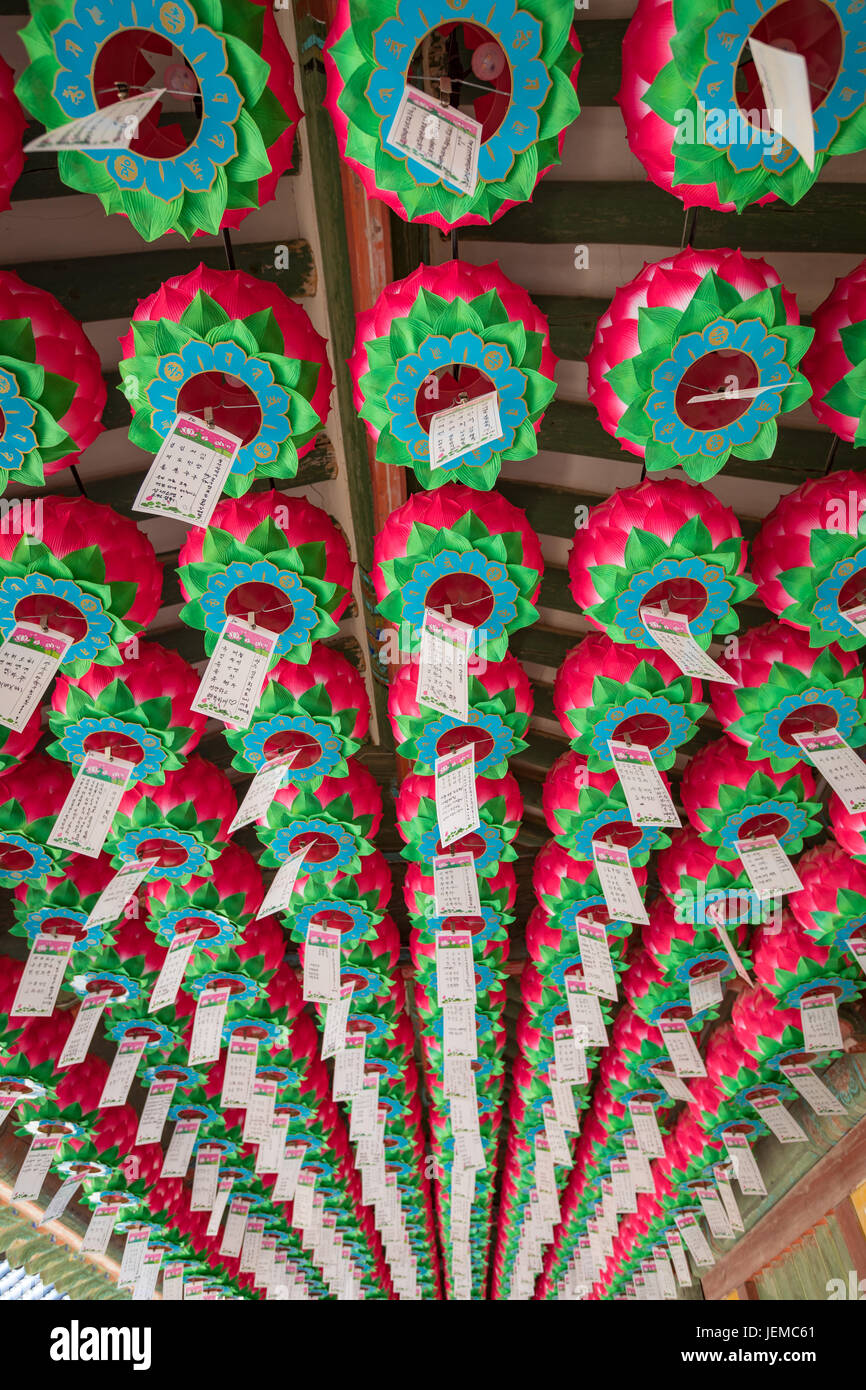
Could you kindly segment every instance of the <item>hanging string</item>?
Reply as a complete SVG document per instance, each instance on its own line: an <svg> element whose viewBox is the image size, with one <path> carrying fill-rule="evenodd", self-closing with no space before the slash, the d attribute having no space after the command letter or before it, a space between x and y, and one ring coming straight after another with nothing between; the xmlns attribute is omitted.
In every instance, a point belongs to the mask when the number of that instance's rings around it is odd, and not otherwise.
<svg viewBox="0 0 866 1390"><path fill-rule="evenodd" d="M229 270L234 271L236 267L233 248L229 230L226 226L222 232L227 264Z"/></svg>

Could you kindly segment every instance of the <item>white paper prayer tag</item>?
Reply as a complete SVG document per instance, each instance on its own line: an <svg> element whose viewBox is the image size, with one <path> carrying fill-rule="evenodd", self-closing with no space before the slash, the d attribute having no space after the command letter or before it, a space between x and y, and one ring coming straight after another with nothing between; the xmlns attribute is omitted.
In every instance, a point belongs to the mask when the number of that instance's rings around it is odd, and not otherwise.
<svg viewBox="0 0 866 1390"><path fill-rule="evenodd" d="M277 1171L277 1178L272 1193L272 1200L277 1201L293 1201L306 1150L305 1146L289 1142L284 1146L282 1158Z"/></svg>
<svg viewBox="0 0 866 1390"><path fill-rule="evenodd" d="M598 996L588 990L584 980L574 975L568 975L566 979L566 993L571 1024L576 1044L582 1048L608 1046L608 1037Z"/></svg>
<svg viewBox="0 0 866 1390"><path fill-rule="evenodd" d="M296 882L307 854L311 846L307 845L291 854L280 866L272 881L262 904L256 915L256 920L290 910L292 897Z"/></svg>
<svg viewBox="0 0 866 1390"><path fill-rule="evenodd" d="M473 1059L477 1057L477 1031L475 1010L473 1003L459 1002L448 1002L443 1007L443 1050L446 1055L468 1056Z"/></svg>
<svg viewBox="0 0 866 1390"><path fill-rule="evenodd" d="M556 1025L553 1030L554 1053L557 1076L563 1081L575 1084L586 1084L588 1079L584 1049L575 1043L574 1029L569 1025Z"/></svg>
<svg viewBox="0 0 866 1390"><path fill-rule="evenodd" d="M181 1263L175 1262L164 1267L163 1272L162 1289L164 1301L177 1301L183 1299L183 1267Z"/></svg>
<svg viewBox="0 0 866 1390"><path fill-rule="evenodd" d="M449 1099L468 1096L476 1097L477 1093L471 1058L466 1056L445 1055L443 1069L443 1091Z"/></svg>
<svg viewBox="0 0 866 1390"><path fill-rule="evenodd" d="M132 1294L133 1301L151 1301L154 1297L160 1268L162 1263L163 1251L157 1248L146 1250L142 1260L142 1266Z"/></svg>
<svg viewBox="0 0 866 1390"><path fill-rule="evenodd" d="M211 1238L216 1237L219 1231L224 1213L229 1200L234 1181L233 1177L219 1177L215 1199L210 1210L210 1215L205 1234Z"/></svg>
<svg viewBox="0 0 866 1390"><path fill-rule="evenodd" d="M440 843L444 849L478 828L480 824L476 791L474 745L470 745L436 759L434 767L435 775L435 800Z"/></svg>
<svg viewBox="0 0 866 1390"><path fill-rule="evenodd" d="M637 924L648 924L649 920L645 910L630 862L628 848L611 843L606 844L594 839L592 845L594 861L608 912L613 920L631 922Z"/></svg>
<svg viewBox="0 0 866 1390"><path fill-rule="evenodd" d="M236 617L228 617L225 621L191 706L192 710L242 729L247 728L258 705L269 664L280 635Z"/></svg>
<svg viewBox="0 0 866 1390"><path fill-rule="evenodd" d="M175 1002L178 990L183 981L190 957L200 934L200 929L196 928L187 932L175 933L170 943L150 998L148 1012L153 1013Z"/></svg>
<svg viewBox="0 0 866 1390"><path fill-rule="evenodd" d="M188 1061L191 1066L215 1062L220 1055L222 1030L230 994L228 986L216 989L205 989L198 997L189 1047Z"/></svg>
<svg viewBox="0 0 866 1390"><path fill-rule="evenodd" d="M601 924L579 916L573 921L578 937L583 978L587 991L612 1001L616 1001L618 997L616 979L605 927Z"/></svg>
<svg viewBox="0 0 866 1390"><path fill-rule="evenodd" d="M618 1212L633 1213L637 1209L635 1192L629 1165L627 1158L614 1158L611 1162L610 1170L616 1204Z"/></svg>
<svg viewBox="0 0 866 1390"><path fill-rule="evenodd" d="M468 720L468 667L475 631L472 626L446 617L432 609L425 607L420 639L419 660L416 700L419 705L463 721Z"/></svg>
<svg viewBox="0 0 866 1390"><path fill-rule="evenodd" d="M733 1232L743 1232L745 1228L733 1191L728 1178L731 1174L730 1168L726 1165L717 1165L713 1170L718 1191L732 1228Z"/></svg>
<svg viewBox="0 0 866 1390"><path fill-rule="evenodd" d="M794 739L845 806L850 813L855 814L866 810L866 764L835 729L811 733L794 733Z"/></svg>
<svg viewBox="0 0 866 1390"><path fill-rule="evenodd" d="M789 142L811 170L815 167L815 133L807 62L802 54L775 47L750 37L749 45L763 94L769 126Z"/></svg>
<svg viewBox="0 0 866 1390"><path fill-rule="evenodd" d="M165 89L156 88L122 100L72 120L56 129L37 136L24 147L25 153L127 149L138 134L139 124L165 93Z"/></svg>
<svg viewBox="0 0 866 1390"><path fill-rule="evenodd" d="M113 1205L101 1204L94 1209L80 1248L80 1253L105 1254L121 1208Z"/></svg>
<svg viewBox="0 0 866 1390"><path fill-rule="evenodd" d="M846 1114L846 1107L842 1102L815 1073L807 1063L788 1063L781 1066L782 1073L817 1114Z"/></svg>
<svg viewBox="0 0 866 1390"><path fill-rule="evenodd" d="M57 1063L58 1070L77 1065L84 1061L97 1027L111 996L107 991L95 994L88 994L82 1001Z"/></svg>
<svg viewBox="0 0 866 1390"><path fill-rule="evenodd" d="M580 1125L575 1106L572 1083L560 1079L555 1062L550 1062L548 1070L548 1076L551 1094L556 1115L559 1123L564 1130L579 1133Z"/></svg>
<svg viewBox="0 0 866 1390"><path fill-rule="evenodd" d="M500 419L498 391L494 391L437 412L430 418L429 441L431 469L451 464L484 445L504 438Z"/></svg>
<svg viewBox="0 0 866 1390"><path fill-rule="evenodd" d="M311 923L306 934L303 967L303 999L308 1002L314 1002L326 1004L340 1003L340 967L342 934L339 929L318 927Z"/></svg>
<svg viewBox="0 0 866 1390"><path fill-rule="evenodd" d="M362 1033L348 1033L345 1040L345 1047L337 1052L335 1056L332 1090L332 1099L347 1101L362 1092L366 1054L366 1036Z"/></svg>
<svg viewBox="0 0 866 1390"><path fill-rule="evenodd" d="M240 1197L233 1197L230 1202L229 1211L223 1231L223 1236L219 1253L227 1258L238 1258L241 1252L251 1201Z"/></svg>
<svg viewBox="0 0 866 1390"><path fill-rule="evenodd" d="M802 997L799 1004L805 1050L810 1051L844 1050L844 1045L840 1028L835 995L829 991Z"/></svg>
<svg viewBox="0 0 866 1390"><path fill-rule="evenodd" d="M653 1102L631 1099L628 1103L629 1112L640 1151L649 1158L663 1157L665 1152L664 1145Z"/></svg>
<svg viewBox="0 0 866 1390"><path fill-rule="evenodd" d="M277 1082L261 1077L256 1077L253 1084L252 1092L246 1111L242 1142L263 1145L269 1136L268 1132L273 1120L277 1089Z"/></svg>
<svg viewBox="0 0 866 1390"><path fill-rule="evenodd" d="M432 860L435 915L439 917L459 916L480 917L481 911L477 873L474 856L467 851L451 854L438 855Z"/></svg>
<svg viewBox="0 0 866 1390"><path fill-rule="evenodd" d="M231 1035L228 1048L222 1088L221 1107L245 1107L252 1101L258 1055L258 1039L244 1037L240 1029L235 1029Z"/></svg>
<svg viewBox="0 0 866 1390"><path fill-rule="evenodd" d="M646 746L609 739L608 746L614 767L624 790L632 822L638 826L658 826L681 827L681 822L659 770L656 766L650 749Z"/></svg>
<svg viewBox="0 0 866 1390"><path fill-rule="evenodd" d="M148 1245L151 1232L147 1226L137 1226L130 1229L127 1234L117 1284L119 1288L130 1287L134 1286L138 1279L142 1267L144 1255Z"/></svg>
<svg viewBox="0 0 866 1390"><path fill-rule="evenodd" d="M691 1012L693 1017L721 1003L724 996L724 986L720 972L714 972L706 975L690 977L688 983Z"/></svg>
<svg viewBox="0 0 866 1390"><path fill-rule="evenodd" d="M148 1040L146 1036L127 1036L119 1041L97 1108L102 1109L124 1105L127 1099L130 1087Z"/></svg>
<svg viewBox="0 0 866 1390"><path fill-rule="evenodd" d="M446 183L466 195L474 195L478 180L478 161L482 135L482 124L453 107L444 105L417 88L407 84L386 138L386 145L438 176Z"/></svg>
<svg viewBox="0 0 866 1390"><path fill-rule="evenodd" d="M82 1178L72 1175L64 1180L53 1195L38 1224L41 1226L58 1219L63 1215L81 1185Z"/></svg>
<svg viewBox="0 0 866 1390"><path fill-rule="evenodd" d="M734 1238L734 1232L726 1211L718 1193L713 1185L708 1184L704 1187L696 1188L696 1194L710 1231L714 1238L720 1240L729 1240Z"/></svg>
<svg viewBox="0 0 866 1390"><path fill-rule="evenodd" d="M65 938L39 934L33 940L10 1012L13 1016L26 1017L47 1017L52 1013L61 987L74 942L71 937Z"/></svg>
<svg viewBox="0 0 866 1390"><path fill-rule="evenodd" d="M645 628L653 637L656 643L674 662L683 674L694 678L735 685L735 678L718 665L699 645L690 631L688 618L684 615L663 611L650 606L640 608L641 619Z"/></svg>
<svg viewBox="0 0 866 1390"><path fill-rule="evenodd" d="M196 527L207 527L243 441L237 436L212 426L192 415L179 413L164 439L146 475L133 505L133 511L159 516L167 516Z"/></svg>
<svg viewBox="0 0 866 1390"><path fill-rule="evenodd" d="M48 839L48 844L93 858L100 855L121 800L126 790L135 765L131 762L118 760L102 754L91 752L86 753Z"/></svg>
<svg viewBox="0 0 866 1390"><path fill-rule="evenodd" d="M858 963L864 974L866 974L866 939L855 933L847 938L846 946L848 951Z"/></svg>
<svg viewBox="0 0 866 1390"><path fill-rule="evenodd" d="M229 828L229 835L242 828L257 821L264 819L277 791L284 785L290 769L299 753L295 750L268 761L257 771Z"/></svg>
<svg viewBox="0 0 866 1390"><path fill-rule="evenodd" d="M24 622L16 622L13 629L0 647L0 725L18 732L23 731L48 688L73 640L71 636Z"/></svg>
<svg viewBox="0 0 866 1390"><path fill-rule="evenodd" d="M202 1145L196 1154L190 1207L190 1211L211 1211L216 1199L222 1153L219 1148L210 1148Z"/></svg>
<svg viewBox="0 0 866 1390"><path fill-rule="evenodd" d="M474 1003L476 998L476 986L471 933L440 930L435 935L437 1001L440 1007L447 1003L460 1002Z"/></svg>
<svg viewBox="0 0 866 1390"><path fill-rule="evenodd" d="M698 1267L710 1267L715 1263L713 1255L694 1213L690 1212L674 1212L674 1218L679 1231Z"/></svg>
<svg viewBox="0 0 866 1390"><path fill-rule="evenodd" d="M846 622L863 635L866 635L866 603L860 603L852 607L840 610Z"/></svg>
<svg viewBox="0 0 866 1390"><path fill-rule="evenodd" d="M736 840L736 849L750 882L761 900L766 900L801 891L803 886L793 865L776 837L767 835L745 840Z"/></svg>
<svg viewBox="0 0 866 1390"><path fill-rule="evenodd" d="M746 1135L726 1130L722 1135L724 1144L732 1165L734 1175L744 1195L767 1195L766 1188Z"/></svg>
<svg viewBox="0 0 866 1390"><path fill-rule="evenodd" d="M155 1079L148 1088L147 1095L140 1117L135 1141L136 1145L161 1142L164 1127L176 1088L177 1082L173 1079Z"/></svg>
<svg viewBox="0 0 866 1390"><path fill-rule="evenodd" d="M93 908L87 920L88 927L111 923L121 916L125 908L151 870L159 861L155 858L131 861L121 867L106 886Z"/></svg>
<svg viewBox="0 0 866 1390"><path fill-rule="evenodd" d="M201 1124L201 1119L179 1119L176 1123L170 1142L165 1154L159 1178L182 1178L186 1176Z"/></svg>
<svg viewBox="0 0 866 1390"><path fill-rule="evenodd" d="M653 1075L666 1093L671 1099L684 1101L688 1103L692 1102L693 1098L687 1086L675 1073L670 1071L663 1065L659 1065L650 1068Z"/></svg>
<svg viewBox="0 0 866 1390"><path fill-rule="evenodd" d="M554 1164L558 1166L571 1166L573 1162L573 1157L563 1128L560 1124L553 1103L545 1103L542 1108L545 1125L545 1130Z"/></svg>
<svg viewBox="0 0 866 1390"><path fill-rule="evenodd" d="M33 1137L28 1151L15 1179L12 1195L12 1200L37 1200L53 1159L57 1156L61 1140L59 1135L44 1135L37 1133Z"/></svg>
<svg viewBox="0 0 866 1390"><path fill-rule="evenodd" d="M799 1124L776 1096L756 1097L752 1098L751 1103L771 1131L780 1143L793 1143L808 1142L808 1137Z"/></svg>
<svg viewBox="0 0 866 1390"><path fill-rule="evenodd" d="M663 1042L677 1075L681 1078L694 1078L707 1076L705 1066L685 1019L673 1018L662 1018L658 1024Z"/></svg>
<svg viewBox="0 0 866 1390"><path fill-rule="evenodd" d="M679 1232L667 1231L665 1235L672 1262L679 1286L683 1288L688 1288L692 1286L692 1282L689 1267L685 1255L682 1239Z"/></svg>
<svg viewBox="0 0 866 1390"><path fill-rule="evenodd" d="M334 1056L345 1047L346 1031L354 988L354 981L341 985L339 999L327 1005L321 1048L322 1060Z"/></svg>

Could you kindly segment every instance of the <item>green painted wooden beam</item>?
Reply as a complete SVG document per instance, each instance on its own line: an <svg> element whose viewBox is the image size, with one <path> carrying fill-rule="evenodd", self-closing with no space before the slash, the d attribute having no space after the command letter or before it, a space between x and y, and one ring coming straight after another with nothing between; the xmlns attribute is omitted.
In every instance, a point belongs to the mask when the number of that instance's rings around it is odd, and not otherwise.
<svg viewBox="0 0 866 1390"><path fill-rule="evenodd" d="M183 246L179 244L163 250L141 250L133 253L6 265L28 283L50 292L81 322L131 317L140 298L156 290L167 278L192 271L201 263L213 269L227 269L223 245ZM233 246L237 268L276 285L292 298L316 294L317 276L310 246L304 239L288 242L290 264L283 270L274 267L275 242L261 242Z"/></svg>
<svg viewBox="0 0 866 1390"><path fill-rule="evenodd" d="M772 458L764 461L748 462L731 458L725 466L726 476L797 484L809 478L825 476L833 437L827 430L783 428L779 432L777 447ZM630 460L639 468L639 461L625 451L617 440L604 430L592 405L555 399L545 414L539 437L540 448L550 451L601 459ZM840 441L833 460L833 469L862 467L853 446Z"/></svg>
<svg viewBox="0 0 866 1390"><path fill-rule="evenodd" d="M461 228L461 238L491 242L519 242L535 244L605 244L648 245L677 249L681 245L684 223L684 208L677 198L644 181L549 181L541 181L531 201L514 207L492 227L476 226ZM746 252L831 252L863 255L862 227L866 216L866 185L817 183L794 208L780 202L747 209L738 216L699 209L693 243L696 248L712 248L734 244Z"/></svg>
<svg viewBox="0 0 866 1390"><path fill-rule="evenodd" d="M583 55L579 73L577 92L582 108L612 105L621 80L621 56L623 39L629 23L628 19L601 20L583 19L579 10L575 15L578 38Z"/></svg>
<svg viewBox="0 0 866 1390"><path fill-rule="evenodd" d="M533 295L533 301L546 316L550 327L551 346L558 357L572 361L583 360L589 350L599 318L609 308L610 300L606 299L559 295Z"/></svg>

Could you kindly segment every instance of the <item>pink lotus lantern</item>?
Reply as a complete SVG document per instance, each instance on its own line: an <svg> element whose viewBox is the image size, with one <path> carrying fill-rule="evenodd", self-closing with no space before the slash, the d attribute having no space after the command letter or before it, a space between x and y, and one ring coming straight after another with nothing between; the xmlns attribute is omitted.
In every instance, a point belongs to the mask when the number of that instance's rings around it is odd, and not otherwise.
<svg viewBox="0 0 866 1390"><path fill-rule="evenodd" d="M671 612L687 616L691 633L705 650L713 637L736 631L739 623L734 605L753 593L754 585L744 577L747 549L735 514L702 486L674 480L646 480L632 487L621 489L591 509L587 525L576 532L569 560L570 588L576 604L594 626L603 630L615 641L653 648L658 645L643 623L641 607L668 604ZM599 588L595 576L605 576Z"/></svg>

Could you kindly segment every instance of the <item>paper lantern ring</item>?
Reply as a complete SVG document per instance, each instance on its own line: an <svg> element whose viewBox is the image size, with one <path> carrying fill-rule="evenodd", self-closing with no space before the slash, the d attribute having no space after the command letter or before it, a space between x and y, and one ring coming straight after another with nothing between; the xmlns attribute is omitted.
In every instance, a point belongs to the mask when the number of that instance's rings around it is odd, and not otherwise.
<svg viewBox="0 0 866 1390"><path fill-rule="evenodd" d="M98 355L78 321L48 292L25 283L13 271L0 271L0 492L9 480L34 487L43 486L46 477L76 463L80 454L103 430L101 419L106 401L106 390ZM14 504L25 511L33 502Z"/></svg>
<svg viewBox="0 0 866 1390"><path fill-rule="evenodd" d="M507 760L526 746L522 736L526 732L533 707L531 685L520 663L508 653L502 662L470 662L468 721L463 721L418 704L416 691L420 667L416 660L401 663L394 671L388 694L389 721L401 756L415 761L415 772L432 773L436 758L470 744L474 746L476 772L487 777L501 776L507 769Z"/></svg>
<svg viewBox="0 0 866 1390"><path fill-rule="evenodd" d="M302 498L271 491L218 503L207 529L192 528L178 558L181 590L187 602L180 615L183 621L204 632L205 651L211 655L227 616L254 617L255 623L279 635L271 664L281 657L301 663L310 659L313 639L336 635L338 621L350 603L354 569L345 539L327 513Z"/></svg>
<svg viewBox="0 0 866 1390"><path fill-rule="evenodd" d="M588 390L603 425L628 451L644 459L649 474L680 466L695 481L705 481L718 472L730 456L752 459L770 457L777 443L776 414L795 408L810 396L809 383L795 368L812 339L812 329L800 328L795 298L783 289L775 272L766 262L730 250L700 251L688 249L644 267L629 284L619 289L598 324L588 358Z"/></svg>
<svg viewBox="0 0 866 1390"><path fill-rule="evenodd" d="M808 0L788 0L764 12L739 0L722 9L706 0L696 0L686 10L668 0L641 0L624 42L623 84L618 98L626 120L630 146L654 182L683 199L686 206L705 206L728 211L777 198L794 205L810 189L830 155L851 153L866 146L866 84L856 72L856 53L865 33L863 15L833 0L825 5ZM815 155L811 171L799 151L771 128L756 67L746 46L749 38L805 56L810 87Z"/></svg>
<svg viewBox="0 0 866 1390"><path fill-rule="evenodd" d="M843 439L860 447L866 442L866 392L861 383L864 373L860 369L866 355L866 260L845 276L837 279L831 292L812 314L815 337L802 365L812 385L813 393L810 403L816 418Z"/></svg>
<svg viewBox="0 0 866 1390"><path fill-rule="evenodd" d="M180 655L155 643L141 641L136 655L126 656L121 667L95 666L75 683L61 677L55 685L49 722L57 741L48 749L55 756L79 765L89 751L99 752L134 763L130 781L163 782L166 772L177 769L200 740L208 720L190 709L201 679Z"/></svg>
<svg viewBox="0 0 866 1390"><path fill-rule="evenodd" d="M121 339L120 384L134 415L129 437L137 446L156 453L180 411L201 417L209 410L215 426L231 432L243 441L225 484L226 493L235 497L247 491L256 477L293 478L300 458L310 450L327 417L333 380L327 358L325 340L315 331L304 309L273 284L240 271L213 270L201 265L189 273L170 278L159 290L139 302L128 333Z"/></svg>
<svg viewBox="0 0 866 1390"><path fill-rule="evenodd" d="M569 558L570 589L577 605L592 623L617 641L655 649L657 643L643 625L640 610L645 605L658 607L664 599L672 612L687 615L694 639L706 650L713 637L736 631L740 623L734 606L754 591L754 584L745 578L746 546L735 514L701 486L678 480L646 480L632 487L621 489L591 509L586 525L577 530ZM605 581L597 588L595 574Z"/></svg>
<svg viewBox="0 0 866 1390"><path fill-rule="evenodd" d="M508 634L530 624L536 617L534 605L544 567L540 545L523 512L497 493L484 495L457 484L447 484L433 494L416 494L390 515L375 539L373 580L380 613L396 627L401 650L414 650L419 644L425 606L443 612L448 604L452 617L479 630L485 659L502 660L506 652Z"/></svg>
<svg viewBox="0 0 866 1390"><path fill-rule="evenodd" d="M803 886L802 890L790 896L789 906L798 923L821 945L835 948L840 952L850 951L849 941L853 937L863 939L866 934L866 864L850 855L839 844L829 841L805 851L798 861L797 872Z"/></svg>
<svg viewBox="0 0 866 1390"><path fill-rule="evenodd" d="M744 760L739 746L727 735L701 749L686 767L681 784L681 801L690 823L708 844L716 847L718 857L723 860L738 860L737 841L768 835L774 835L788 854L799 853L804 840L819 833L820 825L816 818L821 808L817 800L814 774L806 764L800 764L794 774L776 772L768 761L750 763Z"/></svg>
<svg viewBox="0 0 866 1390"><path fill-rule="evenodd" d="M683 677L677 665L659 649L643 650L613 642L606 634L590 633L571 650L556 674L553 697L555 713L575 749L588 758L589 766L597 772L611 768L612 760L607 740L626 739L650 748L657 767L668 769L674 765L677 749L696 733L695 721L706 711L700 682Z"/></svg>
<svg viewBox="0 0 866 1390"><path fill-rule="evenodd" d="M445 232L455 226L490 224L518 203L526 201L546 170L559 162L565 131L580 111L575 91L580 53L568 0L505 0L496 10L480 0L461 0L459 11L446 0L421 5L420 0L377 0L373 5L341 0L324 50L328 87L325 105L334 123L341 155L357 174L369 196L381 199L404 220L428 223ZM473 70L465 78L474 116L482 125L477 187L472 195L403 154L387 141L405 86L428 74L436 47L444 40L459 45L462 37ZM434 76L432 94L438 103L444 95ZM431 92L429 82L414 89Z"/></svg>
<svg viewBox="0 0 866 1390"><path fill-rule="evenodd" d="M811 647L820 647L835 643L848 652L866 645L866 638L844 614L866 600L866 474L843 470L824 478L810 480L782 497L764 521L753 542L751 570L760 600L785 622L808 632Z"/></svg>
<svg viewBox="0 0 866 1390"><path fill-rule="evenodd" d="M749 630L739 640L735 655L722 654L719 664L735 679L736 685L711 683L712 707L724 730L739 743L747 745L749 760L768 759L776 770L787 770L808 759L794 738L794 734L835 730L854 747L866 741L863 671L855 656L835 646L816 652L803 632L784 624L770 623Z"/></svg>
<svg viewBox="0 0 866 1390"><path fill-rule="evenodd" d="M149 541L132 520L83 497L69 498L46 496L31 515L22 514L23 523L15 535L0 533L0 636L7 637L18 620L38 624L44 619L49 629L62 632L74 638L59 669L72 678L83 676L93 662L116 666L122 658L118 647L152 621L161 603L162 571Z"/></svg>
<svg viewBox="0 0 866 1390"><path fill-rule="evenodd" d="M422 487L432 489L454 480L485 491L494 485L502 461L527 459L537 454L537 436L544 410L554 395L556 358L550 349L548 323L524 290L507 279L496 264L480 267L456 260L440 266L421 266L405 279L388 285L372 308L359 314L354 353L348 362L353 376L355 404L377 446L377 457L388 463L412 468ZM502 436L443 465L431 468L429 434L433 414L496 391Z"/></svg>
<svg viewBox="0 0 866 1390"><path fill-rule="evenodd" d="M107 213L122 212L147 242L173 229L185 237L217 233L222 227L236 227L248 213L274 197L279 176L291 165L294 132L302 114L294 96L292 63L269 7L257 0L251 6L225 0L216 12L194 0L145 1L106 0L95 14L84 0L65 0L60 9L39 10L21 35L31 60L15 87L25 109L51 129L111 104L121 95L136 96L159 82L160 59L180 54L160 77L172 102L198 100L202 114L192 139L177 124L159 126L162 99L144 116L128 149L60 153L60 178L76 191L96 194ZM216 13L220 28L206 24Z"/></svg>

